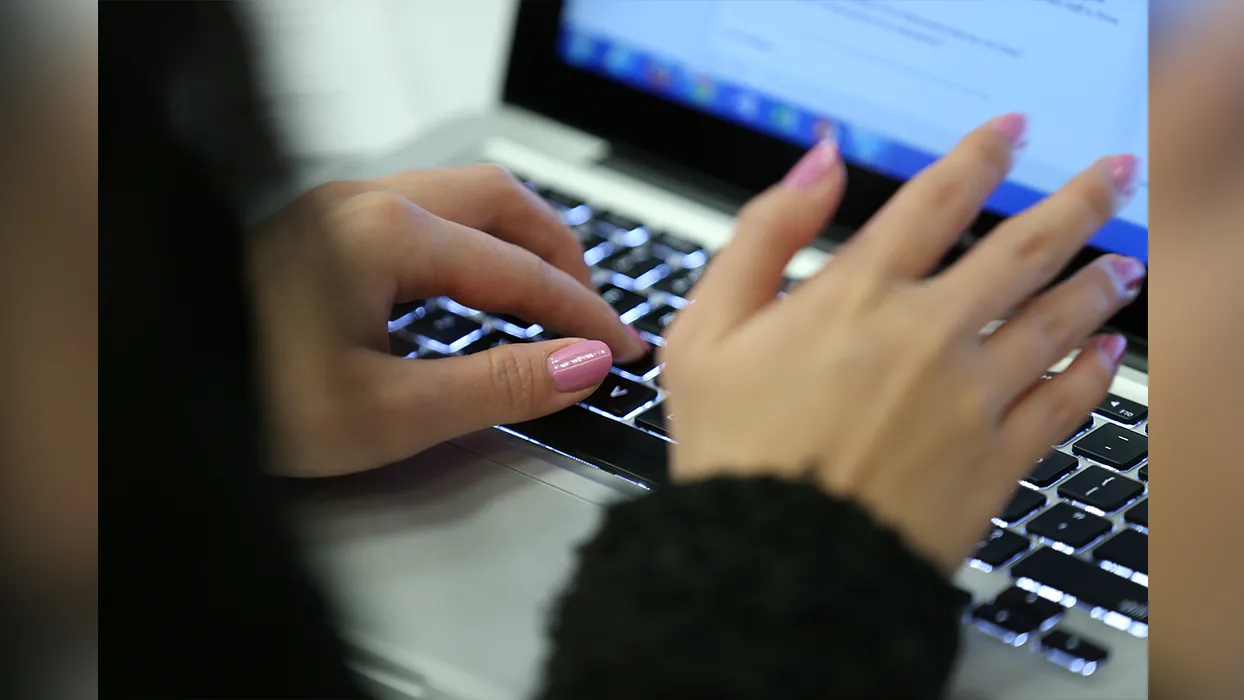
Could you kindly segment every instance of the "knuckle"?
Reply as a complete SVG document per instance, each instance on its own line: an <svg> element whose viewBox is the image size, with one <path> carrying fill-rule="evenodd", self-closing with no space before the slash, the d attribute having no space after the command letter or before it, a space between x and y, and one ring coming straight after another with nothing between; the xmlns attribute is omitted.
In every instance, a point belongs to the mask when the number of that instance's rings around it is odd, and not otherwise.
<svg viewBox="0 0 1244 700"><path fill-rule="evenodd" d="M766 204L765 195L759 195L748 202L741 208L737 216L737 230L741 232L750 231L759 232L766 232L772 225L772 215L770 209Z"/></svg>
<svg viewBox="0 0 1244 700"><path fill-rule="evenodd" d="M1004 178L1011 161L1011 146L993 130L979 130L966 139L963 145L965 158L970 161L971 171L979 173L993 182Z"/></svg>
<svg viewBox="0 0 1244 700"><path fill-rule="evenodd" d="M474 176L484 182L490 191L504 195L512 194L518 196L520 184L506 168L497 164L489 163L472 166Z"/></svg>
<svg viewBox="0 0 1244 700"><path fill-rule="evenodd" d="M367 183L356 181L331 181L317 186L306 192L302 198L307 202L319 205L327 205L348 199L368 189Z"/></svg>
<svg viewBox="0 0 1244 700"><path fill-rule="evenodd" d="M537 372L530 362L524 360L509 346L501 346L488 352L490 381L495 400L499 402L504 414L511 417L527 416L535 405L535 390L537 386Z"/></svg>
<svg viewBox="0 0 1244 700"><path fill-rule="evenodd" d="M1028 270L1042 278L1047 277L1057 272L1059 265L1056 242L1062 228L1057 222L1038 221L1030 222L1031 226L1015 238L1011 246L1011 255L1018 269Z"/></svg>
<svg viewBox="0 0 1244 700"><path fill-rule="evenodd" d="M1073 186L1069 193L1069 207L1073 213L1069 216L1069 223L1073 223L1077 229L1088 231L1095 230L1114 215L1115 205L1114 194L1096 177L1083 186Z"/></svg>
<svg viewBox="0 0 1244 700"><path fill-rule="evenodd" d="M1035 340L1043 348L1045 356L1058 354L1070 346L1077 340L1078 325L1067 311L1063 309L1046 307L1038 313L1038 332Z"/></svg>
<svg viewBox="0 0 1244 700"><path fill-rule="evenodd" d="M408 226L414 217L418 217L422 210L400 195L385 191L373 191L354 195L349 201L349 207L354 216L358 216L366 225L382 228L395 228Z"/></svg>

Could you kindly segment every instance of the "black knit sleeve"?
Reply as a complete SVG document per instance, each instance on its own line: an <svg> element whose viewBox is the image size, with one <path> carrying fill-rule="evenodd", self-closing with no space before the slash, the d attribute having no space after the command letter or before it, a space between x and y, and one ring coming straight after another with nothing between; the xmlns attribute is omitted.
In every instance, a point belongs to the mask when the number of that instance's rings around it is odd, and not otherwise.
<svg viewBox="0 0 1244 700"><path fill-rule="evenodd" d="M540 700L735 699L928 699L940 697L958 650L955 590L933 566L912 553L894 532L880 526L856 504L831 498L810 485L766 479L720 480L672 488L610 509L599 532L581 548L578 572L558 605L552 625L552 651L544 671Z"/></svg>

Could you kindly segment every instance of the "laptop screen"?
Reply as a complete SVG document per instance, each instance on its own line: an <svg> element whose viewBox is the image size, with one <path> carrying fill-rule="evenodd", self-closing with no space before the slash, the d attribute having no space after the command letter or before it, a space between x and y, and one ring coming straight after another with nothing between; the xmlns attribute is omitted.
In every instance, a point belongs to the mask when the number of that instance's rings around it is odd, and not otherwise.
<svg viewBox="0 0 1244 700"><path fill-rule="evenodd" d="M967 131L998 114L1020 110L1030 117L1029 143L1007 182L998 189L986 207L1000 215L1016 214L1050 193L1099 156L1130 152L1148 164L1148 2L1133 0L772 0L747 2L596 0L568 0L561 20L558 53L564 63L800 146L810 146L832 126L837 132L843 156L852 164L904 181L948 151ZM1147 165L1143 165L1136 198L1091 241L1096 248L1147 259L1148 212Z"/></svg>

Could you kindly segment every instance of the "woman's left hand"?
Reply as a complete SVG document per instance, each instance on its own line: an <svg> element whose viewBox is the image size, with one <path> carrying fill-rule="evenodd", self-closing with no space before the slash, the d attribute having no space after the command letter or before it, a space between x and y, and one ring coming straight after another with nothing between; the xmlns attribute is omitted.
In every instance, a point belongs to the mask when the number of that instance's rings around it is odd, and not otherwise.
<svg viewBox="0 0 1244 700"><path fill-rule="evenodd" d="M312 190L259 227L249 251L270 419L280 471L295 476L326 476L360 471L397 461L445 440L494 425L522 421L560 410L584 399L604 377L613 361L638 360L649 348L596 293L578 240L544 201L498 166L474 166L454 169L406 172L372 181L331 183ZM395 358L390 354L387 321L395 303L445 295L470 308L517 315L569 337L563 340L505 345L477 354L433 360Z"/></svg>

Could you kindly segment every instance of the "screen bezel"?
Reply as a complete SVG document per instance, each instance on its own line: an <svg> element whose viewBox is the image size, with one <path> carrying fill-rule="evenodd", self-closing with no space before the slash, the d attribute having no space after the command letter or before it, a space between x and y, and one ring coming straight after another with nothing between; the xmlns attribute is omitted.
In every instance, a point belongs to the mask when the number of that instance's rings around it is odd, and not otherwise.
<svg viewBox="0 0 1244 700"><path fill-rule="evenodd" d="M564 64L556 52L564 0L521 0L518 7L503 95L505 103L531 111L637 151L655 154L746 192L758 192L779 179L801 154L800 147ZM895 193L903 182L848 164L848 191L834 221L836 230L855 231ZM1147 281L1137 301L1111 319L1108 326L1144 347L1147 342ZM984 211L971 228L976 237L984 236L1006 217ZM1065 278L1101 255L1102 251L1088 247L1079 253L1059 278Z"/></svg>

